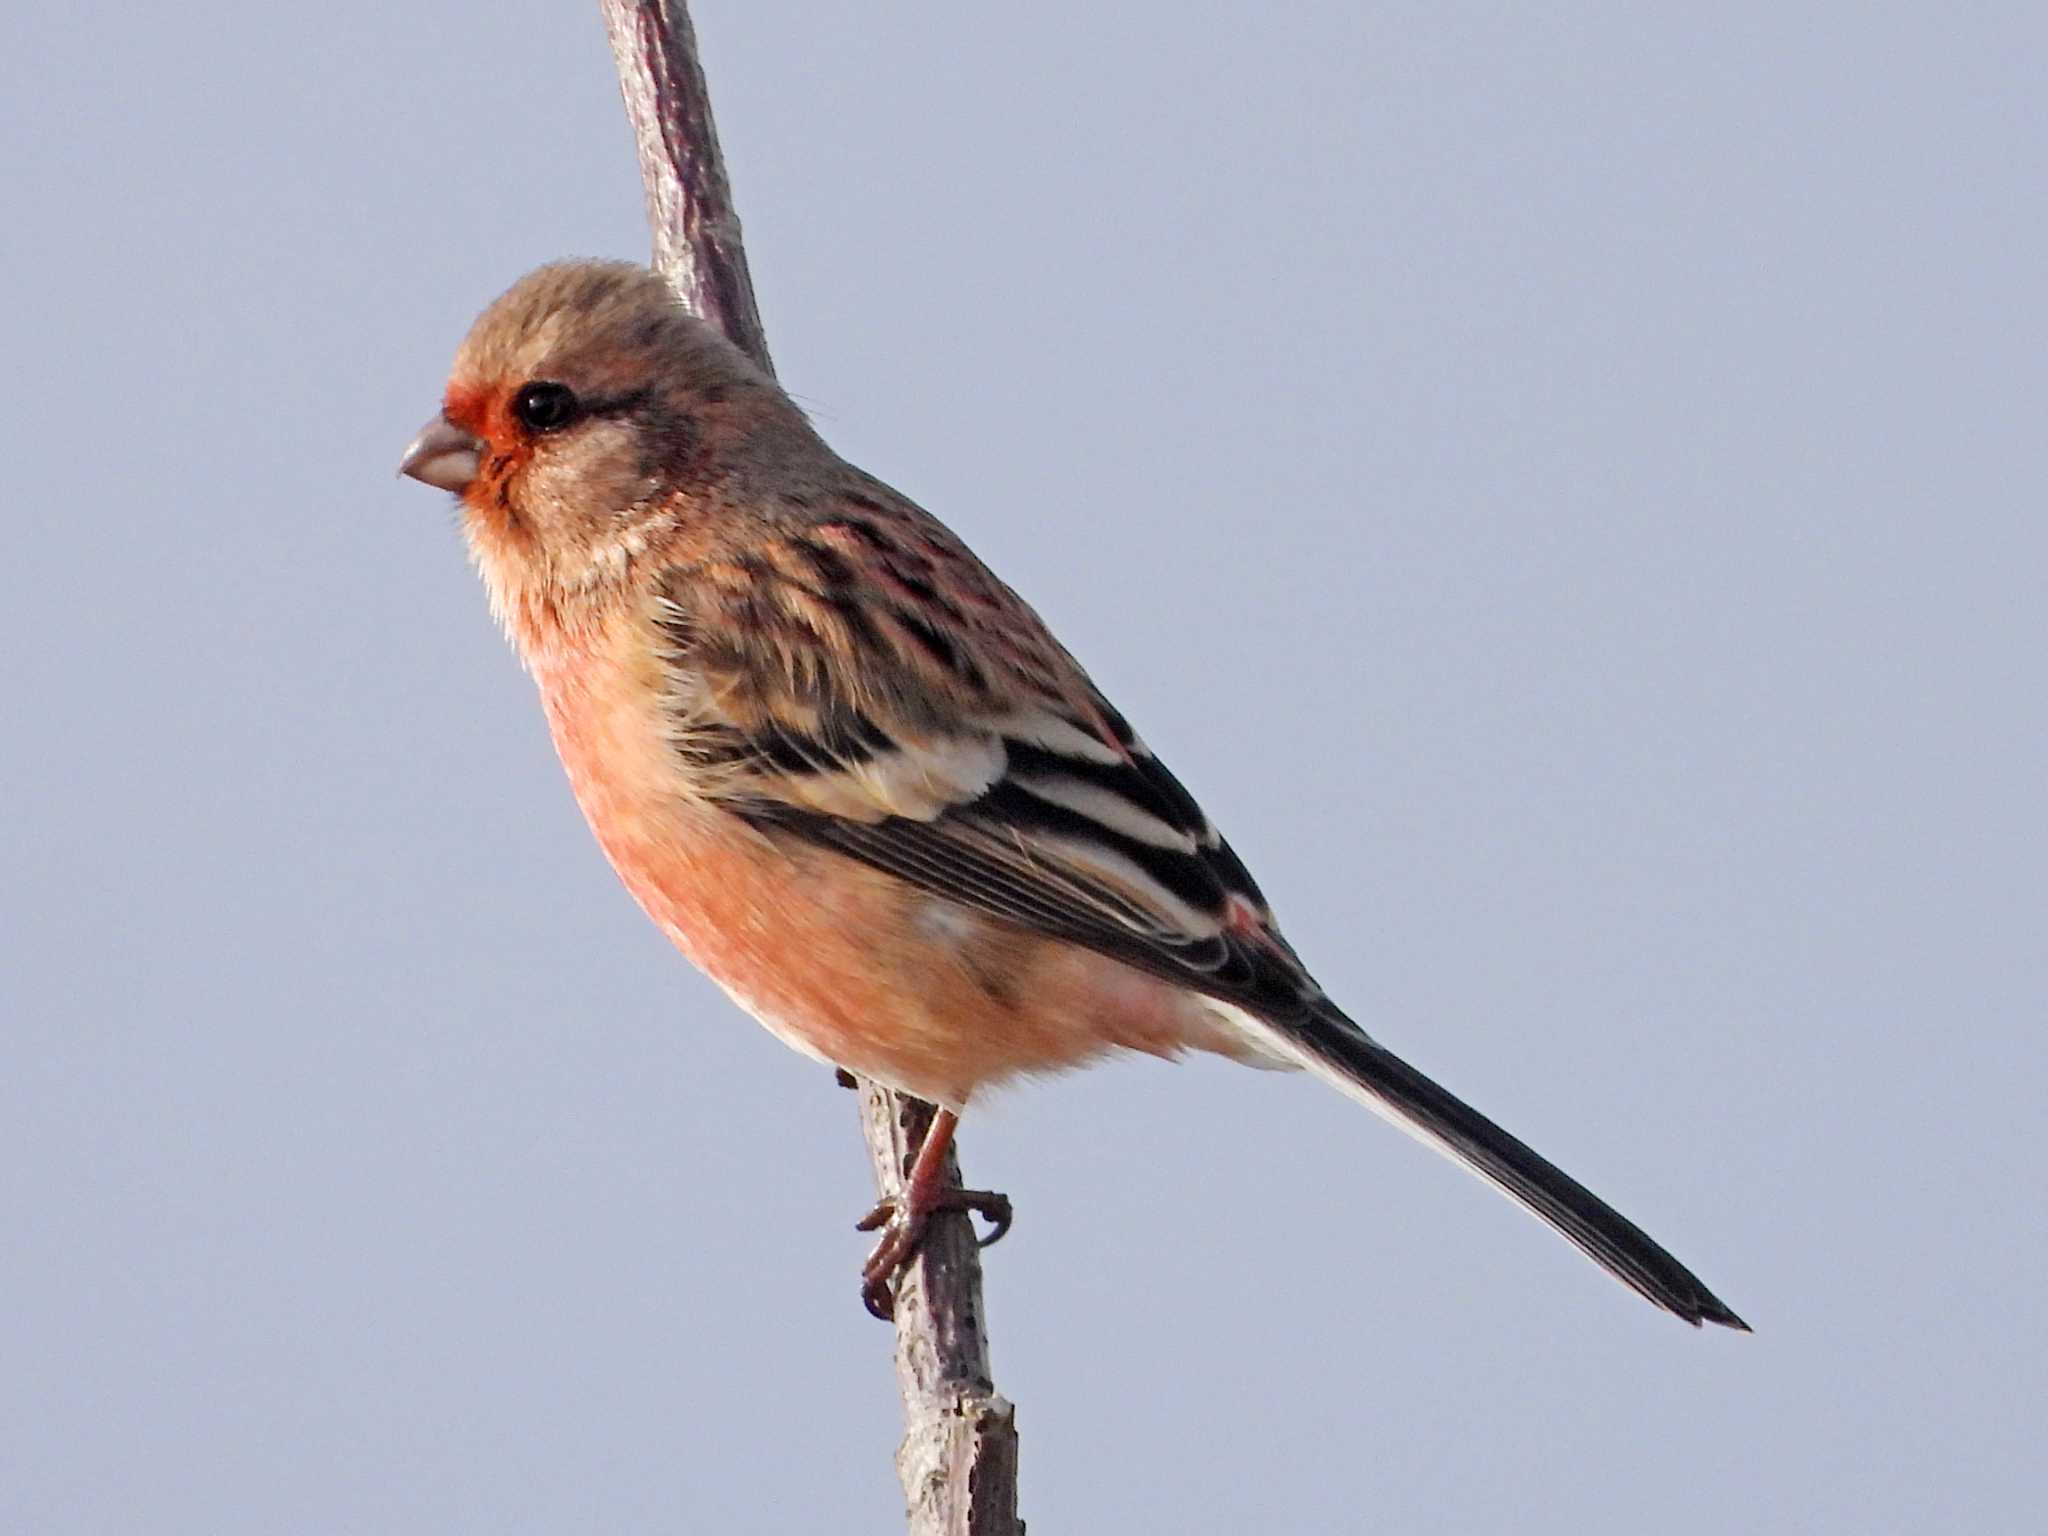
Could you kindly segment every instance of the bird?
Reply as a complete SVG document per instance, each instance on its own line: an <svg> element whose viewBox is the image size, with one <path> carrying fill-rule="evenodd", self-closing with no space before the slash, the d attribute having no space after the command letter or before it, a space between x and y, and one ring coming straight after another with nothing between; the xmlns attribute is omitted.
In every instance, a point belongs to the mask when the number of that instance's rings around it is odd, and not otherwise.
<svg viewBox="0 0 2048 1536"><path fill-rule="evenodd" d="M998 1193L947 1188L940 1168L962 1111L994 1086L1131 1051L1169 1058L1190 1051L1312 1073L1450 1158L1539 1217L1621 1282L1687 1323L1749 1329L1692 1271L1584 1186L1381 1044L1327 996L1281 931L1265 895L1204 811L1036 615L936 517L836 454L767 370L687 308L665 277L636 263L576 259L537 268L484 309L457 350L440 409L404 452L400 473L458 497L459 522L496 618L532 678L575 799L615 872L655 925L744 1010L797 1051L936 1106L902 1192L862 1220L882 1233L860 1276L868 1309L889 1316L894 1282L938 1210L974 1210L1006 1229L1009 1205Z"/></svg>

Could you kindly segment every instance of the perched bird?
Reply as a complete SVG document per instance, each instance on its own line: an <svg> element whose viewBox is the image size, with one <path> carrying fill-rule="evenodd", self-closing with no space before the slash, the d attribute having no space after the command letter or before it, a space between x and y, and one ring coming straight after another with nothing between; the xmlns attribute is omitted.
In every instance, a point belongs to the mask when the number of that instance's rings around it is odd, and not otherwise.
<svg viewBox="0 0 2048 1536"><path fill-rule="evenodd" d="M939 1170L958 1115L983 1087L1130 1049L1167 1057L1190 1049L1313 1072L1495 1185L1640 1294L1692 1324L1746 1325L1682 1264L1591 1192L1379 1044L1329 1000L1281 934L1261 890L1200 807L1024 603L933 516L833 453L771 376L684 308L661 277L630 264L569 261L532 272L483 312L457 353L442 409L405 453L402 472L460 496L462 524L496 615L537 683L555 744L587 821L625 885L673 942L750 1013L797 1050L940 1106L901 1199L870 1216L885 1232L862 1275L869 1308L887 1315L893 1279L935 1210L968 1206L1007 1223L1001 1197L942 1188Z"/></svg>

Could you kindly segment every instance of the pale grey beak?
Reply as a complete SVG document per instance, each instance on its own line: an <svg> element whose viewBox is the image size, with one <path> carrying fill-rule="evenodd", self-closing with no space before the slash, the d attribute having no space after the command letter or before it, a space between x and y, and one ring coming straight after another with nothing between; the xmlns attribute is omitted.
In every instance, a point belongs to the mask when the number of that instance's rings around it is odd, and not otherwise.
<svg viewBox="0 0 2048 1536"><path fill-rule="evenodd" d="M464 491L478 473L483 445L476 437L453 424L444 416L435 416L419 433L406 450L398 472L434 487L458 494Z"/></svg>

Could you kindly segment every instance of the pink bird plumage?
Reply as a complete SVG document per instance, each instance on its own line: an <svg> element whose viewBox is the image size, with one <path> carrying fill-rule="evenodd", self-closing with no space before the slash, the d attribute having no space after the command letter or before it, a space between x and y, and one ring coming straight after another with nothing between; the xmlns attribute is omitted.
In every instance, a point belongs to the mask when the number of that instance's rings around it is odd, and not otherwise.
<svg viewBox="0 0 2048 1536"><path fill-rule="evenodd" d="M1118 1049L1168 1056L1191 1049L1316 1073L1505 1191L1650 1300L1690 1322L1746 1326L1680 1263L1582 1186L1380 1046L1330 1002L1281 934L1262 892L1202 811L1026 605L933 516L831 452L775 381L681 307L663 280L638 266L591 262L550 265L521 281L482 315L458 353L441 413L407 454L406 472L459 494L469 543L498 616L538 685L554 741L593 833L633 895L683 952L776 1035L807 1054L941 1105L931 1155L976 1093L1007 1078L1073 1067ZM936 1187L937 1156L925 1155L864 1276L877 1311L930 1211L962 1198Z"/></svg>

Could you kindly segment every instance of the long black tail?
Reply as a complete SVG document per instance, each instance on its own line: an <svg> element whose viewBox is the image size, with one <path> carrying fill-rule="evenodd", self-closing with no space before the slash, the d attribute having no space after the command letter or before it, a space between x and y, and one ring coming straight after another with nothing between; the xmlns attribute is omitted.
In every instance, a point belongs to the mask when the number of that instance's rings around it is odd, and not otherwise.
<svg viewBox="0 0 2048 1536"><path fill-rule="evenodd" d="M1310 1018L1281 1025L1263 1023L1261 1033L1352 1096L1485 1179L1560 1232L1605 1269L1653 1303L1696 1326L1710 1322L1747 1332L1749 1327L1682 1264L1643 1231L1549 1161L1371 1039L1332 1005L1321 1002Z"/></svg>

